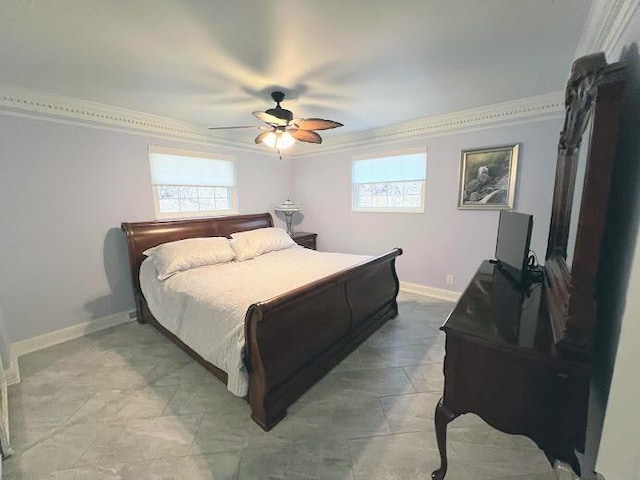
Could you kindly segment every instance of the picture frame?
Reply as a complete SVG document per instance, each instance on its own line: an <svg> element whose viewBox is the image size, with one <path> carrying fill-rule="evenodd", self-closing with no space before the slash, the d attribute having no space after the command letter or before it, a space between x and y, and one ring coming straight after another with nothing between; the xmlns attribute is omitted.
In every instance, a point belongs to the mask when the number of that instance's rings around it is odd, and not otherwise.
<svg viewBox="0 0 640 480"><path fill-rule="evenodd" d="M461 152L458 204L458 209L481 210L510 210L514 208L518 161L520 143L508 145L477 149L468 149Z"/></svg>

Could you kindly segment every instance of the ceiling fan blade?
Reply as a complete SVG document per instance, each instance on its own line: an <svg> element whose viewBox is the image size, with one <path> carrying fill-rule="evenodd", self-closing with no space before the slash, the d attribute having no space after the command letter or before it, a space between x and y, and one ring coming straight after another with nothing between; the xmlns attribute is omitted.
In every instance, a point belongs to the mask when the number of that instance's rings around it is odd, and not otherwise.
<svg viewBox="0 0 640 480"><path fill-rule="evenodd" d="M252 114L262 121L271 125L276 126L286 126L288 122L284 119L281 119L273 115L268 114L267 112L256 111Z"/></svg>
<svg viewBox="0 0 640 480"><path fill-rule="evenodd" d="M241 129L258 128L262 128L262 126L253 125L251 126L238 126L218 127L210 127L207 129L212 130L220 130L237 129Z"/></svg>
<svg viewBox="0 0 640 480"><path fill-rule="evenodd" d="M299 125L305 120L302 118L295 118L288 122L287 128L290 129L294 129L299 128Z"/></svg>
<svg viewBox="0 0 640 480"><path fill-rule="evenodd" d="M306 118L308 119L303 119L297 124L298 128L305 130L322 130L335 128L343 126L343 124L334 121L317 118Z"/></svg>
<svg viewBox="0 0 640 480"><path fill-rule="evenodd" d="M258 144L262 143L264 138L270 133L272 132L270 131L266 132L264 132L259 134L255 139L255 143Z"/></svg>
<svg viewBox="0 0 640 480"><path fill-rule="evenodd" d="M319 134L315 132L306 130L299 129L295 130L289 132L291 136L300 141L311 143L322 144L322 139Z"/></svg>

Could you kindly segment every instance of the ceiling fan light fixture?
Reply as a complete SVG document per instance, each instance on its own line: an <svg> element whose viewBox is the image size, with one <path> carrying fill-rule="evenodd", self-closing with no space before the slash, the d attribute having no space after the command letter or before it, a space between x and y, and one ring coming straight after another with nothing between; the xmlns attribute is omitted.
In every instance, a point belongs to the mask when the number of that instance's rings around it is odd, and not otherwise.
<svg viewBox="0 0 640 480"><path fill-rule="evenodd" d="M290 147L295 143L295 139L286 131L274 131L276 132L271 132L264 137L262 141L265 145L278 150L282 150L286 149Z"/></svg>

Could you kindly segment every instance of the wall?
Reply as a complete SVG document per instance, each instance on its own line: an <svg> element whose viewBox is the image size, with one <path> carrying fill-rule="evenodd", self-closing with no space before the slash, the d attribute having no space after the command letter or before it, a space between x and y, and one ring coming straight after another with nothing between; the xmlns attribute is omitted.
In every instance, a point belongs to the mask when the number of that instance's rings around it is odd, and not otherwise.
<svg viewBox="0 0 640 480"><path fill-rule="evenodd" d="M548 119L422 138L401 143L296 159L293 168L295 201L302 206L304 218L296 228L300 230L317 232L319 250L372 254L381 253L395 246L402 247L405 253L397 262L400 280L437 288L462 291L482 260L494 256L499 212L495 211L473 211L457 209L460 154L463 149L521 142L516 195L516 210L534 214L533 249L542 261L545 255L552 199L558 134L562 126L562 116ZM383 153L414 146L428 149L427 169L426 206L424 214L369 213L351 212L351 163L353 155ZM454 286L446 284L446 274L454 274Z"/></svg>
<svg viewBox="0 0 640 480"><path fill-rule="evenodd" d="M579 50L578 55L604 49L609 62L624 61L627 65L628 80L621 120L611 197L599 276L598 292L599 296L598 327L596 334L590 404L590 415L587 436L587 460L594 461L597 454L595 470L604 475L607 480L623 480L640 478L640 405L637 400L640 395L640 371L638 365L640 346L640 247L638 227L640 220L640 59L637 46L640 41L640 9L638 0L625 1L595 0L581 44L595 47ZM612 13L616 14L613 22L601 21ZM600 25L614 25L609 32ZM589 39L604 39L599 44Z"/></svg>
<svg viewBox="0 0 640 480"><path fill-rule="evenodd" d="M640 478L640 407L637 400L640 396L640 376L638 364L638 353L640 349L640 240L636 245L623 320L620 326L619 342L605 416L599 454L597 459L596 470L604 475L607 480Z"/></svg>
<svg viewBox="0 0 640 480"><path fill-rule="evenodd" d="M0 360L2 360L5 369L9 368L11 360L10 353L10 342L9 335L5 318L3 311L0 305Z"/></svg>
<svg viewBox="0 0 640 480"><path fill-rule="evenodd" d="M219 152L235 156L237 164L238 202L241 213L273 211L290 193L290 163L278 161L273 155L256 154L109 130L0 114L0 217L4 225L0 239L2 282L0 293L0 303L12 343L133 308L125 240L119 228L121 222L152 220L154 215L147 148L150 143L187 149Z"/></svg>

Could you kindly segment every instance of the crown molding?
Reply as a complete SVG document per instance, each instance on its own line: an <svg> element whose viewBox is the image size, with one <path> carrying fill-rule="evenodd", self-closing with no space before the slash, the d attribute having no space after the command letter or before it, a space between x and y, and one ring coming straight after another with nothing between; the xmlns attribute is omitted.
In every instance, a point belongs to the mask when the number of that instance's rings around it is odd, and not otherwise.
<svg viewBox="0 0 640 480"><path fill-rule="evenodd" d="M0 112L57 122L75 124L140 134L174 138L228 148L232 148L257 153L259 147L220 132L213 133L200 125L136 111L75 98L17 87L0 85ZM564 92L553 92L545 94L402 123L369 130L327 137L322 146L299 144L287 151L287 157L295 158L352 149L360 146L393 142L458 130L464 130L508 122L541 119L564 111Z"/></svg>
<svg viewBox="0 0 640 480"><path fill-rule="evenodd" d="M426 118L359 132L329 137L321 150L313 149L313 145L296 145L294 157L298 158L321 154L343 151L359 147L384 144L445 134L463 130L465 131L508 123L527 121L534 121L557 116L564 113L564 92L559 91L491 105Z"/></svg>
<svg viewBox="0 0 640 480"><path fill-rule="evenodd" d="M41 91L5 85L0 85L0 112L13 113L32 118L62 123L78 124L119 131L147 134L154 136L178 138L195 142L250 151L255 151L255 146L226 135L222 132L213 133L206 128L200 125L119 107Z"/></svg>
<svg viewBox="0 0 640 480"><path fill-rule="evenodd" d="M632 17L640 5L640 0L594 0L589 12L585 27L581 36L576 53L576 57L595 52L603 51L608 55L612 54L619 41L626 29Z"/></svg>

